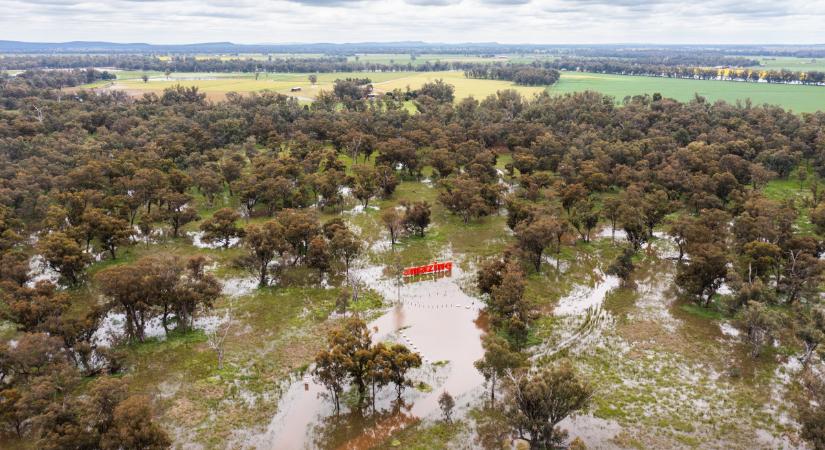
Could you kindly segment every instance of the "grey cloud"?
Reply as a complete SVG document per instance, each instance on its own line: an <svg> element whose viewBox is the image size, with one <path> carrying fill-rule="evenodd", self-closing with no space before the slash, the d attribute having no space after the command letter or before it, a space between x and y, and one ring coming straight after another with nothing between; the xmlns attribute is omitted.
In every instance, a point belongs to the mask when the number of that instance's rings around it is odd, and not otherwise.
<svg viewBox="0 0 825 450"><path fill-rule="evenodd" d="M309 6L326 7L350 6L361 3L361 0L287 0L290 2Z"/></svg>
<svg viewBox="0 0 825 450"><path fill-rule="evenodd" d="M32 0L0 0L0 10L7 12L0 19L0 39L44 41L109 39L122 42L195 42L225 40L240 42L272 42L271 30L277 26L278 41L291 42L324 41L334 42L412 40L455 42L484 41L554 43L642 42L685 43L825 42L825 27L821 26L825 3L796 0L613 0ZM311 15L296 13L300 6L315 9Z"/></svg>
<svg viewBox="0 0 825 450"><path fill-rule="evenodd" d="M411 5L420 6L445 6L454 5L459 3L463 0L405 0L405 2Z"/></svg>
<svg viewBox="0 0 825 450"><path fill-rule="evenodd" d="M531 2L531 0L481 0L481 3L493 5L504 5L502 6L511 5L522 5L527 4Z"/></svg>
<svg viewBox="0 0 825 450"><path fill-rule="evenodd" d="M781 17L794 14L794 2L785 1L781 2L758 0L699 0L688 3L681 0L564 0L560 3L569 8L583 10L592 7L598 7L607 10L621 10L640 13L651 13L689 16L720 15L743 17Z"/></svg>
<svg viewBox="0 0 825 450"><path fill-rule="evenodd" d="M254 18L255 14L244 14L236 12L220 11L196 11L194 12L185 12L180 14L181 16L198 17L213 18L236 19L249 19Z"/></svg>

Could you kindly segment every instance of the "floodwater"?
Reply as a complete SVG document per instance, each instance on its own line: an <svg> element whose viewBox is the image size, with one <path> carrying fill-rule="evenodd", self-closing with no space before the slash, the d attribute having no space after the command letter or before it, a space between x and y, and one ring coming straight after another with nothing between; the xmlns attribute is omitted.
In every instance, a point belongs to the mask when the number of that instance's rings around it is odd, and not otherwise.
<svg viewBox="0 0 825 450"><path fill-rule="evenodd" d="M620 285L620 279L612 275L607 275L597 270L596 275L597 281L594 286L579 285L574 288L573 292L562 298L554 309L554 313L561 316L570 315L581 315L587 312L587 310L600 307L603 303L608 292L616 288Z"/></svg>
<svg viewBox="0 0 825 450"><path fill-rule="evenodd" d="M29 270L28 275L31 279L25 284L29 287L34 287L39 281L45 281L53 284L57 283L60 277L59 273L58 273L48 265L42 255L36 254L29 259Z"/></svg>
<svg viewBox="0 0 825 450"><path fill-rule="evenodd" d="M432 389L407 388L401 404L395 402L395 390L387 386L377 395L375 412L370 407L348 408L342 403L342 412L336 416L333 403L322 386L315 383L308 374L292 382L281 401L279 411L263 434L253 437L249 443L251 447L264 449L277 448L366 448L381 443L393 431L411 424L420 419L439 414L437 399L445 389L460 403L472 400L484 380L472 364L484 355L480 340L487 327L480 301L463 292L460 285L472 279L455 264L452 273L422 278L413 282L401 282L386 275L380 266L354 271L354 277L362 280L385 297L392 304L385 313L369 324L375 341L401 342L422 356L423 366L411 374L414 383L424 382Z"/></svg>
<svg viewBox="0 0 825 450"><path fill-rule="evenodd" d="M192 243L195 247L209 249L220 249L224 248L224 242L207 242L203 240L204 232L200 231L186 233L192 239ZM240 239L236 237L229 238L229 247L233 247L237 245L240 241Z"/></svg>

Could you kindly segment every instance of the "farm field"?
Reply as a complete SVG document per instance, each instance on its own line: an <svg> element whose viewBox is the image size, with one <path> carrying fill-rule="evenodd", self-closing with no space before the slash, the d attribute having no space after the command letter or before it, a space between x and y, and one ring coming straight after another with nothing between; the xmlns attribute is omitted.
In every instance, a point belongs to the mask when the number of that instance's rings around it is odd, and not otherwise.
<svg viewBox="0 0 825 450"><path fill-rule="evenodd" d="M115 83L103 82L83 86L89 88L121 89L134 94L145 92L159 92L174 85L195 86L207 93L208 98L219 101L227 92L249 92L271 90L288 95L293 95L302 100L311 100L322 90L331 90L335 79L348 78L370 78L377 92L388 92L396 89L417 88L425 83L439 78L455 86L456 99L471 96L482 98L504 89L515 89L527 96L544 91L543 87L534 87L518 86L508 81L466 79L462 72L397 72L323 73L318 75L318 82L314 86L307 80L307 74L261 74L257 81L252 74L191 74L187 73L171 74L168 80L163 74L149 72L150 80L146 84L139 78L143 73L131 72L118 74L118 79ZM291 92L292 87L300 87L302 91L295 93Z"/></svg>
<svg viewBox="0 0 825 450"><path fill-rule="evenodd" d="M592 90L613 96L619 101L629 95L661 93L665 97L673 98L682 101L690 101L697 93L711 101L722 100L733 102L750 98L754 104L767 104L778 105L796 112L813 112L825 108L825 87L807 86L699 80L641 77L588 73L563 73L560 82L548 89L551 93L560 94Z"/></svg>
<svg viewBox="0 0 825 450"><path fill-rule="evenodd" d="M140 78L144 72L134 71L118 72L118 79L115 83L101 82L83 87L90 88L122 89L134 94L145 92L158 92L177 84L200 87L212 100L220 100L228 92L247 92L271 90L309 101L322 90L330 90L335 79L353 77L367 77L371 79L377 92L387 92L396 89L416 88L435 79L442 79L455 86L456 99L472 96L480 99L504 89L515 89L527 97L545 90L541 87L518 86L508 81L468 79L459 71L429 72L384 72L326 73L318 75L318 83L313 87L305 74L261 74L257 81L252 73L172 73L168 78L157 72L146 72L150 79L146 84ZM548 89L551 94L561 94L591 90L615 97L620 102L625 96L660 93L664 96L682 101L690 101L697 93L710 101L723 100L730 102L743 101L750 98L754 104L767 104L778 105L799 113L816 111L825 107L825 88L814 86L744 83L628 76L604 74L563 72L560 82ZM289 92L294 87L302 87L300 93Z"/></svg>
<svg viewBox="0 0 825 450"><path fill-rule="evenodd" d="M479 63L506 62L527 63L538 59L541 60L553 57L545 55L515 54L508 54L492 56L485 56L462 54L443 54L439 53L433 54L426 53L416 54L414 60L411 53L360 53L346 57L351 62L364 62L386 64L409 64L418 65L437 62L458 62ZM195 55L195 59L218 59L226 61L243 59L266 60L270 57L274 58L295 58L299 59L312 58L321 58L327 56L320 53L283 53L257 54L227 54L213 55L207 54ZM170 56L160 56L161 60L171 60Z"/></svg>
<svg viewBox="0 0 825 450"><path fill-rule="evenodd" d="M348 61L354 61L369 62L387 64L404 64L411 63L414 65L419 65L429 62L456 62L479 63L507 62L514 63L528 63L537 60L541 60L552 59L553 57L545 55L513 54L496 55L495 57L473 55L455 54L416 54L415 59L408 53L388 53L382 54L377 53L373 54L360 54L348 57Z"/></svg>
<svg viewBox="0 0 825 450"><path fill-rule="evenodd" d="M753 57L761 61L761 66L765 69L781 70L782 69L793 71L825 71L825 59L790 57Z"/></svg>

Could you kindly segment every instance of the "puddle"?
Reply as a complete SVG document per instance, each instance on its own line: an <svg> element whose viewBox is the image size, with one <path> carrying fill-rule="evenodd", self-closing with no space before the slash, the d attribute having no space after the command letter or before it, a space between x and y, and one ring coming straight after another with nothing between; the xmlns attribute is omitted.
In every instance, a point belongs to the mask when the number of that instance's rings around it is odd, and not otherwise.
<svg viewBox="0 0 825 450"><path fill-rule="evenodd" d="M207 242L203 241L204 232L200 231L195 232L188 232L187 234L192 240L192 244L196 247L206 249L220 249L224 248L223 241L211 242ZM234 247L240 242L240 238L234 237L229 239L229 247Z"/></svg>
<svg viewBox="0 0 825 450"><path fill-rule="evenodd" d="M597 238L605 238L610 239L614 237L616 241L623 241L627 239L627 235L625 231L620 228L616 228L614 233L612 228L608 226L600 230L596 235Z"/></svg>
<svg viewBox="0 0 825 450"><path fill-rule="evenodd" d="M663 265L657 264L644 270L639 269L637 274L639 278L636 282L636 290L637 296L634 302L634 307L628 315L629 320L645 320L655 322L670 332L676 332L680 326L680 322L670 313L674 296L668 291L674 287L674 277L672 269L662 270Z"/></svg>
<svg viewBox="0 0 825 450"><path fill-rule="evenodd" d="M138 225L133 225L133 231L130 238L131 238L132 242L138 243L151 244L160 242L164 235L164 231L162 228L152 229L148 235L143 233Z"/></svg>
<svg viewBox="0 0 825 450"><path fill-rule="evenodd" d="M347 214L358 214L363 213L366 209L378 211L380 210L380 207L373 205L369 205L365 208L363 204L360 203L356 205L351 209L344 212Z"/></svg>
<svg viewBox="0 0 825 450"><path fill-rule="evenodd" d="M736 338L740 336L740 330L735 327L731 324L727 322L723 322L719 324L719 326L721 331L723 335Z"/></svg>
<svg viewBox="0 0 825 450"><path fill-rule="evenodd" d="M222 293L227 296L234 297L244 296L253 292L258 286L258 279L254 277L241 277L237 278L232 278L221 280L222 285Z"/></svg>
<svg viewBox="0 0 825 450"><path fill-rule="evenodd" d="M554 314L560 316L580 316L584 314L589 310L600 307L604 301L608 292L616 288L620 285L620 279L612 275L606 275L598 270L596 274L598 280L594 286L580 285L575 287L572 293L562 298L558 303L554 310Z"/></svg>
<svg viewBox="0 0 825 450"><path fill-rule="evenodd" d="M596 342L604 329L614 323L614 316L602 308L608 294L614 289L619 287L620 281L617 277L604 274L596 269L595 283L591 285L577 285L572 292L561 299L554 310L554 314L560 318L554 329L555 339L533 348L533 360L550 357L565 349L575 346L580 347Z"/></svg>
<svg viewBox="0 0 825 450"><path fill-rule="evenodd" d="M579 415L563 419L559 424L560 428L568 431L570 441L578 437L586 444L587 448L601 449L602 448L614 448L615 444L611 440L622 431L622 427L615 421L602 419L589 415Z"/></svg>
<svg viewBox="0 0 825 450"><path fill-rule="evenodd" d="M374 241L370 243L369 247L369 251L376 253L382 253L391 249L392 245L390 239L381 237L383 238ZM382 236L386 234L387 233L382 233Z"/></svg>
<svg viewBox="0 0 825 450"><path fill-rule="evenodd" d="M734 291L732 290L728 284L723 282L720 286L716 293L720 295L733 295Z"/></svg>
<svg viewBox="0 0 825 450"><path fill-rule="evenodd" d="M125 335L126 317L124 313L110 312L103 319L99 327L92 338L92 342L101 347L109 347ZM196 317L194 321L194 328L208 332L216 330L220 324L226 320L226 316L221 316L201 315ZM162 341L167 337L162 324L161 318L157 317L146 322L144 334L146 339L156 338ZM169 327L170 331L174 330L175 324L170 322Z"/></svg>
<svg viewBox="0 0 825 450"><path fill-rule="evenodd" d="M42 256L38 254L33 256L29 260L29 271L28 273L29 279L26 283L26 287L34 287L39 281L46 281L57 285L61 275L50 267Z"/></svg>
<svg viewBox="0 0 825 450"><path fill-rule="evenodd" d="M250 439L248 444L256 448L323 448L331 445L352 448L367 448L380 442L382 435L410 423L416 419L440 414L437 399L445 389L466 403L483 383L483 378L472 364L483 355L480 339L485 330L486 322L480 312L482 302L462 292L461 283L470 283L473 275L464 273L456 264L450 276L425 279L412 283L399 283L384 274L381 266L353 270L353 277L362 280L385 297L392 305L385 313L369 324L374 341L401 342L422 356L423 366L410 375L415 383L422 381L432 388L428 393L409 388L404 393L404 407L393 406L395 394L391 387L383 388L377 397L377 413L364 417L356 411L348 411L342 404L342 413L336 419L332 401L326 397L326 388L315 383L309 374L294 382L281 400L279 411L264 433Z"/></svg>
<svg viewBox="0 0 825 450"><path fill-rule="evenodd" d="M504 179L505 173L500 169L496 169L498 177L498 184L504 187L507 193L511 194L515 193L518 184L514 182L509 182Z"/></svg>
<svg viewBox="0 0 825 450"><path fill-rule="evenodd" d="M568 271L571 265L570 262L561 260L555 256L551 254L543 254L542 259L543 263L547 264L552 267L552 269L557 271L562 274Z"/></svg>

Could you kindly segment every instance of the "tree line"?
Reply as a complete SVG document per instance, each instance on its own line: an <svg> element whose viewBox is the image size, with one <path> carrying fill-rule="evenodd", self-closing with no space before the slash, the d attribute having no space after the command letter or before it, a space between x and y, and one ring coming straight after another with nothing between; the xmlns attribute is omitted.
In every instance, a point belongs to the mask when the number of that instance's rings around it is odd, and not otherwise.
<svg viewBox="0 0 825 450"><path fill-rule="evenodd" d="M550 85L555 84L558 80L560 75L558 70L535 67L510 65L508 66L478 66L464 71L467 78L490 79L511 81L518 85L535 86Z"/></svg>
<svg viewBox="0 0 825 450"><path fill-rule="evenodd" d="M392 61L385 63L351 60L344 56L310 57L275 57L270 55L263 59L250 58L225 59L214 57L174 56L165 58L146 55L50 55L48 56L6 56L0 59L0 68L7 70L59 69L113 68L122 70L172 72L196 72L219 73L223 72L262 73L321 73L352 72L396 72L400 71L423 72L459 70L466 70L481 66L506 64L502 62L425 61L421 63L410 61L405 63Z"/></svg>
<svg viewBox="0 0 825 450"><path fill-rule="evenodd" d="M624 75L709 80L724 80L748 82L761 82L791 84L820 85L825 81L825 72L817 71L797 71L766 69L752 66L724 65L694 65L672 64L660 62L649 63L630 60L607 58L561 58L556 60L533 64L558 70L603 73Z"/></svg>

